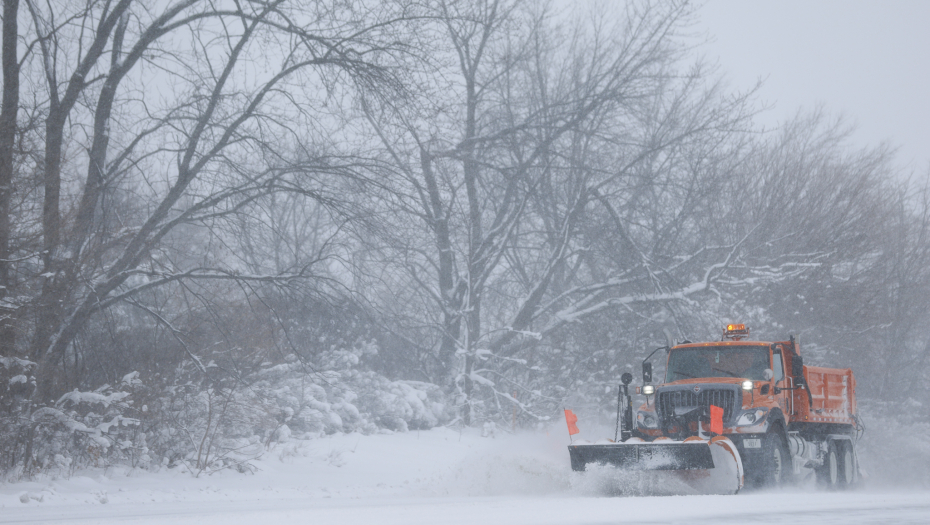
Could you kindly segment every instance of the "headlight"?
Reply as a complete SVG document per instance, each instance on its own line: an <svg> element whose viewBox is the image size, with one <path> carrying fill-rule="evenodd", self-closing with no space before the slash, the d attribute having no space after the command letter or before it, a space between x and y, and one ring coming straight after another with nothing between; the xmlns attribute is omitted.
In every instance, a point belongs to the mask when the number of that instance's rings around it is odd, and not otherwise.
<svg viewBox="0 0 930 525"><path fill-rule="evenodd" d="M655 393L655 386L653 385L644 385L641 390L641 393L645 395L651 395Z"/></svg>
<svg viewBox="0 0 930 525"><path fill-rule="evenodd" d="M737 421L737 426L744 426L757 424L763 420L767 413L767 409L761 408L751 410L741 414Z"/></svg>
<svg viewBox="0 0 930 525"><path fill-rule="evenodd" d="M751 380L747 380L742 382L741 386L743 390L747 391L751 391L753 388L753 383Z"/></svg>
<svg viewBox="0 0 930 525"><path fill-rule="evenodd" d="M646 412L637 412L637 423L639 427L650 428L657 428L657 421L654 414Z"/></svg>

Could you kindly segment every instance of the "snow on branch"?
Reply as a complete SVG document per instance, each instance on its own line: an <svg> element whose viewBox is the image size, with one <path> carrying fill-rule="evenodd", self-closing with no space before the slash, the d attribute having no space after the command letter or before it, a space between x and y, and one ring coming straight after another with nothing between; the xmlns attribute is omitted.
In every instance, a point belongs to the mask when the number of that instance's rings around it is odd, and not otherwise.
<svg viewBox="0 0 930 525"><path fill-rule="evenodd" d="M130 393L117 391L105 394L101 393L110 387L107 385L93 392L82 392L75 390L64 394L55 405L62 406L67 402L74 404L101 404L104 408L121 403L125 399L130 396Z"/></svg>

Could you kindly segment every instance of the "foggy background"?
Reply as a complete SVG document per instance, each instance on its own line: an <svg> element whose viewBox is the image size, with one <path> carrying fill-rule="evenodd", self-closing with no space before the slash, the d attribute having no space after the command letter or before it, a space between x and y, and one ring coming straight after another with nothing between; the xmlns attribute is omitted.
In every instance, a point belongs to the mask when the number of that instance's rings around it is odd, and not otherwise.
<svg viewBox="0 0 930 525"><path fill-rule="evenodd" d="M709 0L700 7L699 21L694 27L707 44L701 50L709 59L719 60L721 71L735 88L748 88L763 80L758 98L771 109L763 112L755 121L771 129L800 111L809 111L821 105L831 113L844 116L856 128L852 136L854 143L861 146L874 146L883 142L896 149L896 162L906 175L925 176L930 157L926 145L930 143L930 103L924 95L930 87L930 71L921 65L930 63L930 36L923 29L930 17L930 6L918 0L901 0L883 3L864 0L803 2L794 0L745 2L722 0Z"/></svg>
<svg viewBox="0 0 930 525"><path fill-rule="evenodd" d="M275 440L356 431L427 429L439 425L546 425L568 404L610 413L618 380L670 334L677 340L716 340L726 322L745 322L760 341L799 337L806 364L853 368L869 444L895 440L896 447L872 446L872 464L911 465L898 479L926 482L930 336L930 198L926 113L923 34L909 24L927 13L925 7L901 3L874 22L875 38L862 38L852 4L797 8L789 21L764 3L754 12L725 3L621 2L566 9L535 2L158 2L5 2L3 34L3 106L0 115L0 285L3 319L0 335L0 465L8 479L108 462L150 469L184 463L196 473L237 466Z"/></svg>

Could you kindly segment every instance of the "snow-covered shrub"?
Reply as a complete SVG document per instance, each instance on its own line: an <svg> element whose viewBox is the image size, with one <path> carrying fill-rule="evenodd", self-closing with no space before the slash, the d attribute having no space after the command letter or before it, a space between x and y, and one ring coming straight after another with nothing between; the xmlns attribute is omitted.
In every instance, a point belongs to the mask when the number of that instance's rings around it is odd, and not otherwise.
<svg viewBox="0 0 930 525"><path fill-rule="evenodd" d="M15 357L0 357L0 471L8 476L12 473L14 477L20 473L29 449L31 426L28 422L29 399L34 391L36 386L34 374L36 363Z"/></svg>
<svg viewBox="0 0 930 525"><path fill-rule="evenodd" d="M263 403L241 384L234 383L206 385L195 383L169 387L154 401L147 418L152 429L149 441L153 449L168 465L183 464L192 472L196 474L230 468L246 469L248 461L260 455L262 451L260 440L255 437L255 430L272 426L274 408Z"/></svg>
<svg viewBox="0 0 930 525"><path fill-rule="evenodd" d="M88 466L103 467L118 463L144 467L151 461L145 435L139 428L139 420L129 414L134 412L131 397L133 388L139 384L138 373L127 374L118 385L104 385L93 391L74 391L66 393L52 405L33 407L24 396L4 396L3 399L20 400L14 410L6 411L2 434L3 468L8 479L44 472L54 475L68 475L73 469ZM29 361L4 358L4 368L9 369L12 363L28 371L35 367ZM15 375L10 385L19 385L24 382ZM35 379L28 375L27 383L34 385Z"/></svg>
<svg viewBox="0 0 930 525"><path fill-rule="evenodd" d="M373 372L348 369L307 373L304 363L293 361L259 371L250 391L278 408L278 424L287 425L294 437L308 437L322 433L353 432L371 433L383 428L399 431L430 428L448 421L450 416L441 388L431 384L406 381L393 381Z"/></svg>
<svg viewBox="0 0 930 525"><path fill-rule="evenodd" d="M390 381L382 376L369 372L359 374L355 379L359 395L358 405L363 412L370 415L379 427L400 431L411 429L429 429L447 421L453 416L447 407L442 390L437 385L413 381Z"/></svg>
<svg viewBox="0 0 930 525"><path fill-rule="evenodd" d="M379 352L376 342L359 337L351 344L344 339L333 340L325 349L278 355L259 348L223 350L217 347L210 354L194 357L171 369L144 378L134 371L116 384L68 392L52 405L34 407L35 364L21 359L3 358L0 365L4 425L0 425L0 472L16 478L38 474L67 475L77 469L121 464L135 468L183 468L196 475L224 469L250 470L249 462L270 449L297 439L312 439L325 434L426 429L449 422L453 417L444 393L437 385L414 381L392 380L372 370L365 360Z"/></svg>
<svg viewBox="0 0 930 525"><path fill-rule="evenodd" d="M249 373L231 375L210 364L206 366L206 373L194 367L180 371L172 384L148 393L144 412L140 416L153 455L163 458L158 464L172 467L182 465L195 474L229 468L247 470L249 462L270 447L296 439L311 439L321 435L346 432L374 433L384 429L395 431L430 428L450 421L451 415L441 389L436 385L410 381L393 381L372 371L359 370L361 358L377 350L371 345L357 345L351 348L335 348L321 353L321 359L310 364L293 353L277 363L265 362Z"/></svg>

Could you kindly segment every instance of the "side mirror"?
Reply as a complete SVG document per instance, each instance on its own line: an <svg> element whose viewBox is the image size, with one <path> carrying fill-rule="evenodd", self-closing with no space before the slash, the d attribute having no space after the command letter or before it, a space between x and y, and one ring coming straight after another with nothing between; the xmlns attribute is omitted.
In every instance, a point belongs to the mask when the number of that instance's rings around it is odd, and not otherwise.
<svg viewBox="0 0 930 525"><path fill-rule="evenodd" d="M803 361L802 357L798 355L794 355L792 358L792 376L796 378L803 378Z"/></svg>
<svg viewBox="0 0 930 525"><path fill-rule="evenodd" d="M765 381L769 381L774 377L774 373L772 369L771 369L766 368L763 372L763 377Z"/></svg>
<svg viewBox="0 0 930 525"><path fill-rule="evenodd" d="M652 376L653 370L651 362L644 362L642 366L643 370L643 380L644 384L648 384L652 382L653 377Z"/></svg>

